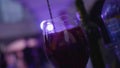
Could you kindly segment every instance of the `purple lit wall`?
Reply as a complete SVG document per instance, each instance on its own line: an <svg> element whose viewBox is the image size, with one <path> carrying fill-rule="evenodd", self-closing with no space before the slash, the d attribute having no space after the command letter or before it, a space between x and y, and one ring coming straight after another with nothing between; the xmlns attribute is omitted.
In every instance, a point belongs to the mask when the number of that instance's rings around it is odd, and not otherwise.
<svg viewBox="0 0 120 68"><path fill-rule="evenodd" d="M32 15L35 16L35 19L30 19L29 21L25 21L21 23L13 24L0 24L0 39L5 38L21 37L22 36L34 34L39 33L41 32L39 26L40 22L44 21L42 20L50 19L49 13L48 9L47 2L46 0L18 0L23 6L24 7L30 12L31 12ZM59 11L64 10L68 12L72 15L72 14L75 10L76 9L71 7L74 7L74 1L76 0L51 0L53 1L49 0L50 2L50 3L52 10L53 17L55 17L59 15Z"/></svg>
<svg viewBox="0 0 120 68"><path fill-rule="evenodd" d="M47 4L47 0L19 0L24 4L22 5L26 5L24 6L30 10L30 11L34 13L38 20L39 19L41 21L45 19L50 19L48 8ZM69 11L70 12L74 12L75 10L75 9L74 5L75 7L74 3L75 5L74 1L76 0L48 0L50 1L50 5L52 10L53 17L59 16L58 15L61 10Z"/></svg>
<svg viewBox="0 0 120 68"><path fill-rule="evenodd" d="M32 34L40 33L39 23L43 21L43 20L50 19L48 8L46 0L16 0L18 1L27 9L31 12L31 15L32 13L34 17L35 15L35 19L30 19L29 21L25 21L21 23L15 24L0 24L0 39L5 38L7 38L12 37L10 38L17 36L15 37L20 36ZM74 17L76 11L74 3L75 0L49 0L50 2L50 3L52 10L53 17L59 16L61 10L62 12L63 10L67 12L68 12L68 14ZM91 5L94 0L84 0L86 3L87 8L90 8L87 6L91 6Z"/></svg>
<svg viewBox="0 0 120 68"><path fill-rule="evenodd" d="M47 4L47 0L20 0L25 6L27 8L35 14L37 18L41 20L48 19L50 18ZM75 0L48 0L50 1L50 5L52 10L53 17L54 17L58 16L59 12L64 10L68 12L69 13L74 14L76 10L75 5ZM89 8L92 7L93 3L97 0L82 0L85 2L85 6L87 10L91 9Z"/></svg>

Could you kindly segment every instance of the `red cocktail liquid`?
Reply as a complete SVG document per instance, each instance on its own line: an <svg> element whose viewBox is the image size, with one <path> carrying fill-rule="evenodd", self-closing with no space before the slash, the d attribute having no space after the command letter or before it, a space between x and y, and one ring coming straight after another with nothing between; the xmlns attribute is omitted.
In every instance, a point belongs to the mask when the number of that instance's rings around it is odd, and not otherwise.
<svg viewBox="0 0 120 68"><path fill-rule="evenodd" d="M82 29L80 28L82 27L74 27L76 28L69 29L64 31L53 33L46 35L47 36L46 39L45 43L47 44L46 46L46 50L48 57L53 63L56 67L57 68L85 68L88 60L89 54L88 47L88 43L86 39ZM69 41L67 41L65 40L65 36L66 36L64 32L67 31L67 34Z"/></svg>

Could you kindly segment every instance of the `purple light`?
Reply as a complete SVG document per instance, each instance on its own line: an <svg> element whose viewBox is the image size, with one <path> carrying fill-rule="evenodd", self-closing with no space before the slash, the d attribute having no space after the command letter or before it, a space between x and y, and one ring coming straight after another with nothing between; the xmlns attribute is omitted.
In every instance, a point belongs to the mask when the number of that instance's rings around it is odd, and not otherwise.
<svg viewBox="0 0 120 68"><path fill-rule="evenodd" d="M54 29L53 24L49 21L45 20L41 22L40 27L43 31L45 26L45 30L49 31L53 31Z"/></svg>
<svg viewBox="0 0 120 68"><path fill-rule="evenodd" d="M81 21L79 12L76 12L76 16L79 21Z"/></svg>
<svg viewBox="0 0 120 68"><path fill-rule="evenodd" d="M53 31L53 24L50 22L48 22L46 28L48 31Z"/></svg>

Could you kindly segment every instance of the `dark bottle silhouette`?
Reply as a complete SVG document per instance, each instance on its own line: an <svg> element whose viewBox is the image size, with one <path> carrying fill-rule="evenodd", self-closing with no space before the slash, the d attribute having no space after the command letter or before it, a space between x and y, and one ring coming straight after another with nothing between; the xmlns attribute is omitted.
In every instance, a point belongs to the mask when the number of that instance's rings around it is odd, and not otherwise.
<svg viewBox="0 0 120 68"><path fill-rule="evenodd" d="M87 12L84 6L84 4L83 0L76 0L76 5L82 19L82 21L83 27L84 27L87 34L88 40L89 38L90 48L90 52L92 63L94 68L105 68L105 64L103 58L103 57L100 46L104 46L102 42L103 39L104 43L109 44L107 43L111 43L111 41L107 30L103 21L101 17L102 8L105 0L98 0L94 3L93 7L88 11L90 12Z"/></svg>

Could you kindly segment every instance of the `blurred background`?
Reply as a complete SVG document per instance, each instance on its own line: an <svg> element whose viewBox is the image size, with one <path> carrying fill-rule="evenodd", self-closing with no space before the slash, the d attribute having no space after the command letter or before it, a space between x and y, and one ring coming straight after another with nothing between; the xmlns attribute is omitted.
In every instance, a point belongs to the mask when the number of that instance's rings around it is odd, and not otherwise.
<svg viewBox="0 0 120 68"><path fill-rule="evenodd" d="M43 48L44 42L44 38L43 31L41 28L41 23L45 21L46 20L51 19L49 7L51 9L51 13L53 18L59 17L61 13L65 14L75 19L80 24L82 24L80 17L81 15L79 14L78 7L76 7L76 0L49 0L49 6L47 0L0 0L0 68L55 68L53 64L47 60L49 59L47 58ZM102 57L105 64L105 67L103 68L117 68L116 65L119 64L116 60L116 59L114 60L113 58L116 58L115 55L109 55L111 54L109 53L113 54L114 51L110 51L112 50L109 48L106 50L105 45L114 45L110 43L108 44L106 44L102 39L102 42L100 44L100 52L102 53ZM93 6L95 2L100 1L98 0L83 0L86 11L89 13ZM91 60L91 56L87 57L89 58L87 62L86 68L95 68L94 65ZM106 10L102 12L104 13L108 11ZM109 58L107 59L105 58L109 56ZM108 0L105 1L108 3ZM58 27L61 27L59 24ZM98 59L98 63L99 65L99 61ZM106 9L106 8L107 7L103 8ZM116 17L119 18L119 16ZM120 11L119 9L118 12ZM82 27L84 28L83 25ZM111 58L113 59L112 61ZM110 61L111 63L108 62ZM92 20L91 22L93 22ZM106 20L105 21L106 23Z"/></svg>

